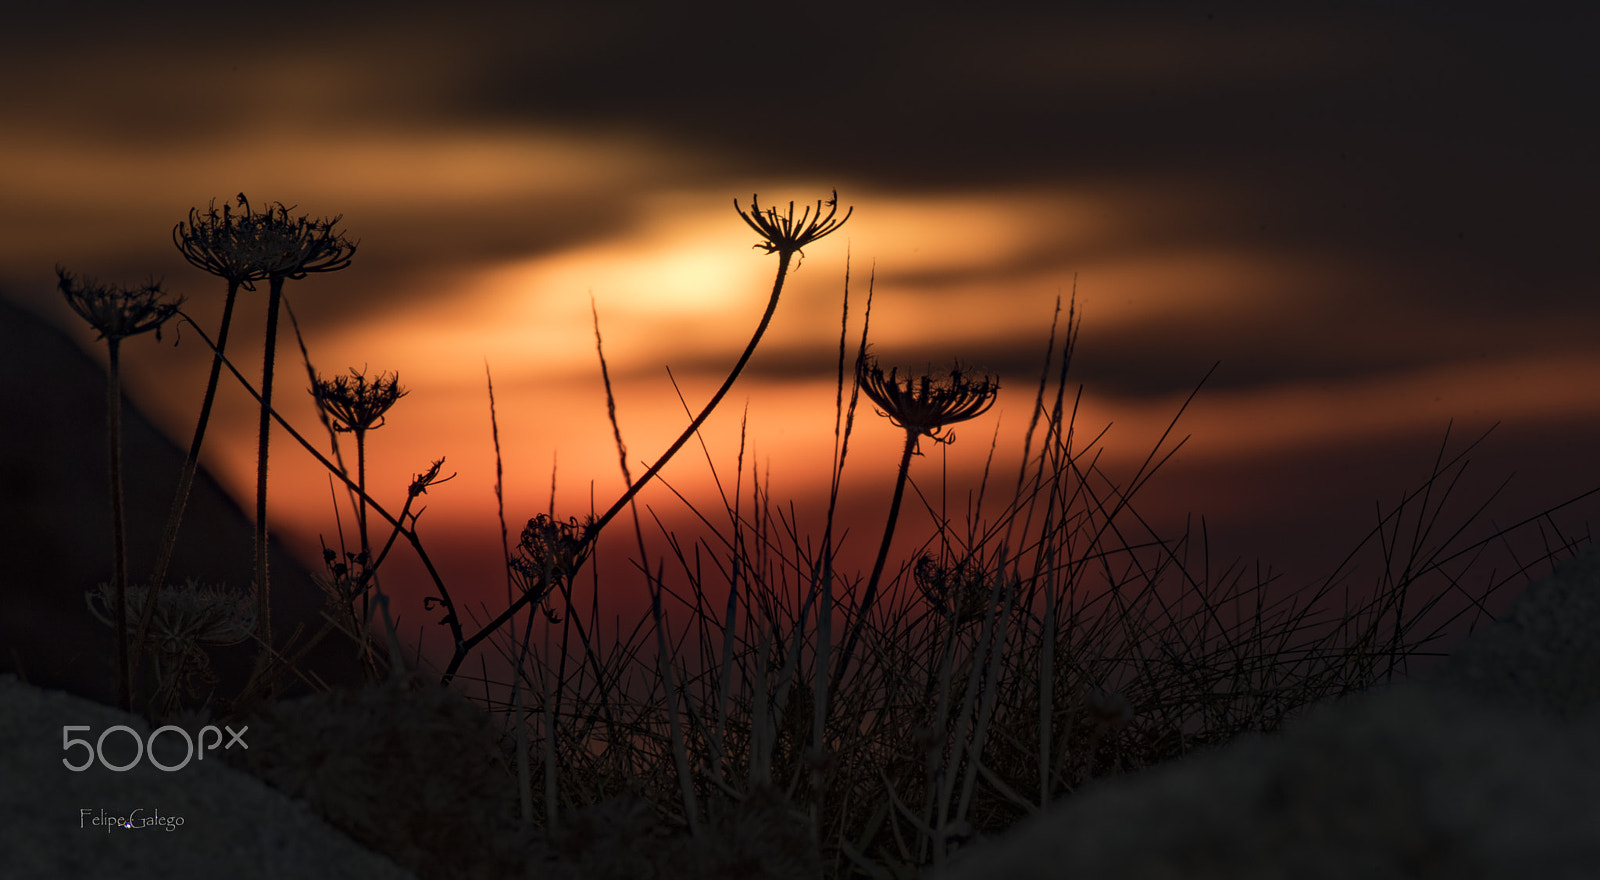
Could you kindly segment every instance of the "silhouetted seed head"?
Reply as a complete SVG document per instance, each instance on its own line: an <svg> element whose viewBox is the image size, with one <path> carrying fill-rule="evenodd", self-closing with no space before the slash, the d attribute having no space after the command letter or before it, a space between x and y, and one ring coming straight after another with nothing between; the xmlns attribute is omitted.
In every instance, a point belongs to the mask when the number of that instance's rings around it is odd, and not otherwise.
<svg viewBox="0 0 1600 880"><path fill-rule="evenodd" d="M860 363L857 374L863 390L885 416L898 427L941 443L953 442L955 434L943 432L946 426L982 415L994 404L999 387L998 379L988 375L975 376L957 363L946 377L935 378L927 374L900 382L895 367L886 375L870 353Z"/></svg>
<svg viewBox="0 0 1600 880"><path fill-rule="evenodd" d="M817 200L815 217L810 207L806 207L798 220L793 216L794 202L790 202L787 214L780 216L776 209L770 208L764 210L759 207L757 196L753 194L750 212L740 208L736 198L735 207L743 220L765 240L753 246L769 253L794 254L805 246L829 234L844 224L853 212L853 207L848 209L845 217L835 220L837 209L837 190L828 201ZM829 208L827 215L823 216L824 203Z"/></svg>
<svg viewBox="0 0 1600 880"><path fill-rule="evenodd" d="M408 489L409 496L413 498L422 494L426 494L428 488L455 478L456 474L440 479L439 474L445 459L442 458L433 462L428 470L421 474L415 476Z"/></svg>
<svg viewBox="0 0 1600 880"><path fill-rule="evenodd" d="M313 575L313 581L321 587L329 599L331 607L336 611L349 612L352 601L360 595L360 591L369 580L370 573L375 567L369 551L354 552L344 551L345 561L339 563L337 552L324 547L323 557L328 576Z"/></svg>
<svg viewBox="0 0 1600 880"><path fill-rule="evenodd" d="M343 432L362 432L383 426L385 413L402 397L410 392L402 386L398 386L398 374L381 373L369 383L363 371L359 372L352 368L347 375L339 375L330 380L317 375L310 390L315 399L336 421L335 430Z"/></svg>
<svg viewBox="0 0 1600 880"><path fill-rule="evenodd" d="M267 279L269 271L251 245L259 238L259 229L266 216L251 213L242 192L237 199L244 210L237 215L226 201L219 214L214 198L203 216L197 209L190 209L188 224L180 221L173 229L173 242L189 263L206 272L254 290L254 281Z"/></svg>
<svg viewBox="0 0 1600 880"><path fill-rule="evenodd" d="M237 198L238 213L225 203L220 214L213 203L204 215L191 208L188 223L179 222L173 230L174 244L193 266L253 290L253 282L276 276L297 279L313 272L335 271L348 265L357 247L333 229L340 217L312 221L306 217L290 218L290 208L275 202L259 213L254 213L242 192Z"/></svg>
<svg viewBox="0 0 1600 880"><path fill-rule="evenodd" d="M942 565L931 554L921 554L913 567L913 578L920 592L939 616L950 619L958 627L980 621L984 618L992 592L993 578L981 565L969 559L950 566Z"/></svg>
<svg viewBox="0 0 1600 880"><path fill-rule="evenodd" d="M513 569L525 578L529 586L547 590L559 583L570 580L576 570L579 556L585 544L590 527L570 518L564 523L545 514L539 514L529 520L522 531L518 546L521 555L508 560Z"/></svg>
<svg viewBox="0 0 1600 880"><path fill-rule="evenodd" d="M257 606L254 594L199 584L192 579L183 585L168 585L159 592L148 629L147 644L157 652L166 671L184 670L178 674L185 679L194 674L207 678L210 666L202 647L232 645L243 641L255 628ZM115 627L115 597L112 585L103 583L85 595L90 612L104 624ZM129 629L136 629L146 597L147 587L129 585L125 604Z"/></svg>
<svg viewBox="0 0 1600 880"><path fill-rule="evenodd" d="M97 339L118 340L153 330L160 336L160 326L175 314L184 301L181 297L173 301L167 301L159 283L152 281L137 287L126 287L118 285L101 285L89 278L79 279L57 266L58 286L71 308L99 332Z"/></svg>

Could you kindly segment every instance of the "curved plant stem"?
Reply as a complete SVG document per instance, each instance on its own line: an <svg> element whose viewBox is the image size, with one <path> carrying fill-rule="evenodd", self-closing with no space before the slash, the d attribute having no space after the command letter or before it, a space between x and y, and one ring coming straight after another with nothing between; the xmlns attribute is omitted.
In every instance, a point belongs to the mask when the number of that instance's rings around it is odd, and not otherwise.
<svg viewBox="0 0 1600 880"><path fill-rule="evenodd" d="M601 529L617 516L696 432L731 388L750 359L770 323L779 302L793 252L787 249L778 249L779 262L772 291L765 311L749 343L717 392L677 439L639 479L598 519L587 530L584 543L574 558L573 574L579 570L592 552ZM458 641L455 653L443 676L445 682L450 681L471 649L512 618L534 595L528 592L471 637Z"/></svg>
<svg viewBox="0 0 1600 880"><path fill-rule="evenodd" d="M901 506L911 458L917 447L919 432L907 429L907 436L898 470L898 474L883 537L866 590L854 620L849 626L849 633L831 679L829 691L836 692L851 659L863 625L875 599L885 565Z"/></svg>
<svg viewBox="0 0 1600 880"><path fill-rule="evenodd" d="M264 663L271 653L270 594L268 566L267 483L273 373L277 326L284 276L275 274L270 279L265 345L264 350L260 413L258 433L258 456L256 522L255 571L258 606L258 631L262 650L261 657Z"/></svg>
<svg viewBox="0 0 1600 880"><path fill-rule="evenodd" d="M361 498L357 510L361 557L365 560L363 564L366 571L373 571L368 524L368 514L366 498L365 461L365 428L357 427L354 430L357 448L357 471L358 487ZM369 620L369 590L363 589L361 594L362 622ZM368 642L364 641L364 651Z"/></svg>
<svg viewBox="0 0 1600 880"><path fill-rule="evenodd" d="M754 334L723 384L699 414L668 449L596 522L590 532L588 551L601 529L623 509L695 433L731 388L756 349L774 314L780 298L792 254L788 251L780 251L778 268L769 302Z"/></svg>
<svg viewBox="0 0 1600 880"><path fill-rule="evenodd" d="M151 574L145 599L133 641L134 645L143 645L150 621L171 560L193 479L198 467L198 461L220 378L223 351L227 342L232 314L240 281L230 279L210 375L194 435L183 468L164 530L155 565ZM136 671L138 657L134 658Z"/></svg>
<svg viewBox="0 0 1600 880"><path fill-rule="evenodd" d="M132 675L126 602L127 574L121 465L120 426L120 338L108 336L109 357L107 391L109 484L112 513L114 564L115 617L117 621L119 707L124 713L132 710Z"/></svg>

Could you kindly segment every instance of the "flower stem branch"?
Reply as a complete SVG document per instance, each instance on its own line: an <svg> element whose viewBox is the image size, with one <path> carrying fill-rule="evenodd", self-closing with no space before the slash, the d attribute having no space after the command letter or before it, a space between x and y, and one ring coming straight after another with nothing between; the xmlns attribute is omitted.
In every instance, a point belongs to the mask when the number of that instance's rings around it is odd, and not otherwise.
<svg viewBox="0 0 1600 880"><path fill-rule="evenodd" d="M254 567L257 593L259 637L263 648L262 657L266 657L272 645L270 613L270 590L268 567L267 482L272 392L277 329L284 277L275 274L270 280L258 428L258 449L256 495L256 523Z"/></svg>
<svg viewBox="0 0 1600 880"><path fill-rule="evenodd" d="M786 215L780 215L776 209L760 209L757 197L753 196L750 210L746 212L735 199L735 207L746 224L764 237L755 247L780 257L774 282L765 311L751 339L717 392L674 442L638 480L603 514L587 528L575 558L574 573L591 556L600 533L636 496L698 430L731 388L749 361L768 327L777 308L792 259L805 246L833 232L847 221L853 212L851 207L843 218L836 218L838 196L836 190L826 204L830 209L824 217L822 200L817 201L815 215L809 207L796 219L792 201ZM445 682L452 678L470 650L507 622L533 599L531 594L525 594L473 636L460 643L444 675Z"/></svg>
<svg viewBox="0 0 1600 880"><path fill-rule="evenodd" d="M851 659L867 614L874 602L886 562L901 507L911 459L917 448L918 432L908 430L898 469L898 473L884 532L867 587L855 618L848 628L848 634L830 680L829 692L836 692Z"/></svg>
<svg viewBox="0 0 1600 880"><path fill-rule="evenodd" d="M198 465L198 461L220 378L223 351L226 345L240 281L230 278L217 342L207 386L193 438L187 455L164 529L155 564L150 577L133 644L143 645L174 550L187 500ZM135 654L133 660L136 672L139 655Z"/></svg>
<svg viewBox="0 0 1600 880"><path fill-rule="evenodd" d="M122 475L121 471L120 364L120 338L110 337L108 343L107 422L109 477L113 525L115 617L117 621L118 679L119 707L124 711L132 711L132 670L127 611L127 574Z"/></svg>
<svg viewBox="0 0 1600 880"><path fill-rule="evenodd" d="M861 632L877 594L900 509L911 457L918 454L919 440L925 437L938 444L951 444L955 438L948 426L983 415L994 404L1000 386L993 376L972 374L957 362L945 377L936 378L928 374L900 379L897 368L885 372L872 355L864 355L857 363L857 384L876 405L880 413L905 432L906 438L885 531L867 588L851 623L840 659L832 674L830 691L836 691L846 672Z"/></svg>

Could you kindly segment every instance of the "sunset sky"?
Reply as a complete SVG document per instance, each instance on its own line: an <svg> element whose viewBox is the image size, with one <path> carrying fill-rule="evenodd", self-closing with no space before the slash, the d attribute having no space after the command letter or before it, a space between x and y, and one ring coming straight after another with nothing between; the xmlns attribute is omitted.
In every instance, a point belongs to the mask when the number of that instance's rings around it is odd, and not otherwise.
<svg viewBox="0 0 1600 880"><path fill-rule="evenodd" d="M1425 478L1451 419L1451 452L1501 421L1472 459L1457 519L1515 472L1483 518L1506 526L1600 485L1592 454L1600 422L1600 301L1593 255L1599 230L1596 15L1520 4L1168 2L1127 4L988 4L982 14L922 4L742 4L718 15L687 14L668 4L381 4L362 14L325 4L277 3L268 12L210 4L31 3L7 8L0 47L0 290L96 345L55 293L53 266L128 283L156 275L214 334L224 284L184 263L169 236L190 209L243 194L339 222L360 247L350 268L286 288L318 369L396 371L410 392L370 441L369 482L397 510L410 477L441 456L457 478L429 493L422 534L459 582L481 579L501 596L485 363L493 371L511 529L548 506L554 465L558 516L607 508L623 488L595 354L592 296L634 475L687 424L666 367L697 411L737 357L763 310L776 262L734 212L734 201L808 205L836 190L850 222L805 251L762 348L705 433L714 461L731 478L743 408L749 411L749 463L770 474L773 497L813 518L825 507L841 302L849 260L852 334L873 272L872 342L883 362L918 369L960 358L1000 375L1001 401L911 473L932 494L944 459L956 483L978 472L998 429L999 461L1020 448L1057 298L1076 294L1084 324L1072 381L1084 385L1079 431L1106 434L1101 467L1130 476L1213 362L1222 363L1176 428L1193 438L1140 495L1147 517L1181 530L1186 512L1206 516L1215 554L1266 563L1298 585L1325 575L1402 493ZM187 333L178 348L141 338L124 348L131 397L186 445L211 355ZM892 488L901 434L868 411L859 420L847 477L852 552L871 560ZM327 476L278 433L273 460L274 527L312 559L319 531L333 544ZM206 461L252 510L256 413L238 387L225 385ZM279 400L293 421L322 443L291 336L282 339ZM243 292L230 349L253 379L259 369L264 296ZM699 504L720 512L703 453L691 443L665 476ZM661 487L642 496L664 521L689 524L683 504ZM902 516L906 553L928 532L925 511ZM1580 533L1598 506L1590 501L1561 520Z"/></svg>

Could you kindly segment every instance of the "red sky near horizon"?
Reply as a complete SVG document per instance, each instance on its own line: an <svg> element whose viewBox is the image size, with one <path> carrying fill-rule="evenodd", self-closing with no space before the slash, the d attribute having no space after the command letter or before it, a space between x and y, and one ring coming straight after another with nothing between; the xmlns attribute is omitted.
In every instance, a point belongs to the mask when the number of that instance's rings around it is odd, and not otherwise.
<svg viewBox="0 0 1600 880"><path fill-rule="evenodd" d="M848 277L852 352L871 278L873 346L884 362L915 369L959 358L997 372L1004 390L991 413L956 428L959 441L914 463L913 479L934 498L947 466L953 507L980 474L993 439L999 474L1014 473L1056 302L1075 294L1084 327L1070 385L1083 384L1078 432L1104 435L1101 468L1130 478L1212 362L1222 363L1165 445L1191 437L1140 497L1153 524L1182 531L1186 514L1204 515L1220 556L1261 559L1302 585L1327 572L1428 469L1449 424L1453 452L1497 421L1466 486L1491 489L1513 469L1519 479L1488 516L1505 526L1597 485L1588 453L1600 421L1600 371L1591 249L1600 184L1580 144L1592 142L1592 58L1559 22L1506 22L1471 10L1292 13L1169 4L1134 14L921 12L834 25L826 15L687 23L642 8L616 17L573 5L517 15L472 8L445 18L401 3L379 21L335 17L310 36L192 15L163 22L113 6L67 56L50 50L74 25L46 10L26 13L3 41L0 114L0 287L95 347L53 291L53 265L115 281L159 275L213 333L224 287L179 258L169 232L192 209L239 193L339 223L361 246L350 268L286 288L318 370L396 371L410 392L370 440L369 483L397 511L410 478L440 456L457 479L430 492L421 530L461 583L486 583L482 601L502 595L485 366L493 372L510 530L551 503L562 518L605 508L624 489L595 354L593 303L634 475L688 422L667 368L696 412L737 357L764 307L776 260L760 252L732 202L807 206L837 190L850 222L805 251L760 352L703 433L722 479L729 481L746 412L746 466L810 521L825 507L842 299ZM210 355L188 338L177 348L139 339L125 349L130 395L186 444ZM892 487L900 433L863 408L846 474L850 553L870 566ZM319 533L334 543L327 476L279 432L272 457L274 526L314 562ZM249 510L254 484L254 406L226 384L205 460ZM277 401L307 436L325 447L285 323ZM664 476L703 513L722 510L705 454L691 442ZM262 296L243 293L231 349L252 379L258 371ZM641 498L672 526L692 529L692 514L663 486ZM896 547L903 559L929 534L929 515L907 508ZM414 605L421 587L402 578L393 589ZM632 527L619 520L613 536L628 553Z"/></svg>

